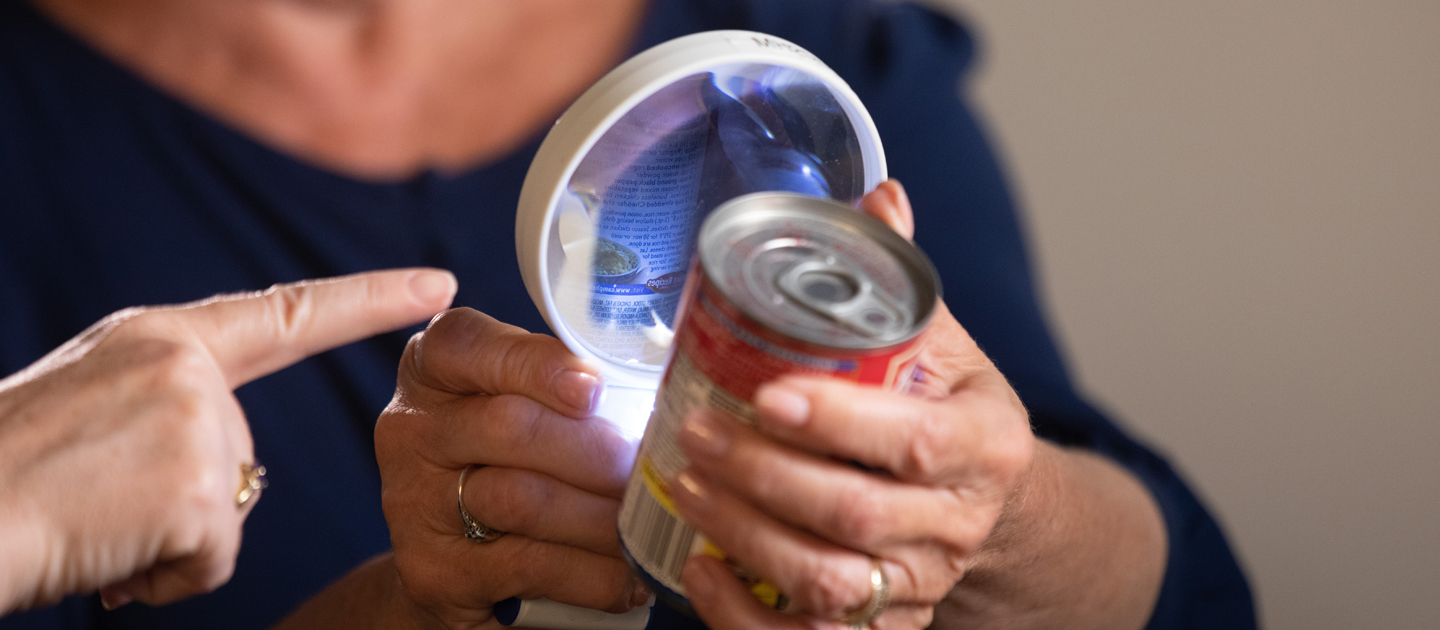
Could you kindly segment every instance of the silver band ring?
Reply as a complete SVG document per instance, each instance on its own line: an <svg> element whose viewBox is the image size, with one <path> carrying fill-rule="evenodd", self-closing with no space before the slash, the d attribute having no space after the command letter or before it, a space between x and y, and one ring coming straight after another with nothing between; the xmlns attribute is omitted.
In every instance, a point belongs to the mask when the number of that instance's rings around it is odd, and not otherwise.
<svg viewBox="0 0 1440 630"><path fill-rule="evenodd" d="M506 532L492 528L476 520L466 509L464 503L464 487L467 476L473 466L467 466L460 475L458 486L458 504L459 512L465 531L465 537L477 543L487 543L492 542L504 536Z"/></svg>
<svg viewBox="0 0 1440 630"><path fill-rule="evenodd" d="M888 605L890 600L890 580L883 570L880 559L872 557L871 562L870 583L872 590L870 598L864 605L848 613L838 621L853 628L860 629L869 628L871 623L881 615Z"/></svg>
<svg viewBox="0 0 1440 630"><path fill-rule="evenodd" d="M236 510L242 510L249 504L258 500L262 490L268 486L265 467L257 462L240 464L240 471L241 481L235 497Z"/></svg>

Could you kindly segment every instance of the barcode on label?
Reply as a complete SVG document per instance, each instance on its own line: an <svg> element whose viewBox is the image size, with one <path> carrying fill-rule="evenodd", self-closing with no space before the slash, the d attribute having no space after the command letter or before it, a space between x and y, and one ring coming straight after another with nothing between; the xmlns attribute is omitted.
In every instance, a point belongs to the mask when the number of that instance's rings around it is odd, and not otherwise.
<svg viewBox="0 0 1440 630"><path fill-rule="evenodd" d="M642 483L631 482L627 498L631 508L623 516L622 529L623 539L636 562L655 579L677 593L684 594L680 583L680 574L690 553L696 534L694 529L667 511Z"/></svg>

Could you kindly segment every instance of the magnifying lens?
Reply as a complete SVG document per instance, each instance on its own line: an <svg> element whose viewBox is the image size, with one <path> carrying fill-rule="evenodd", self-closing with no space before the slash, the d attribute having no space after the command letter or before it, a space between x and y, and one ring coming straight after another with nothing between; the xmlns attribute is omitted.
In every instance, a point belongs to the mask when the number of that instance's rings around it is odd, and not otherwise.
<svg viewBox="0 0 1440 630"><path fill-rule="evenodd" d="M642 52L603 77L567 110L543 141L523 184L517 215L516 242L520 269L527 289L554 332L572 351L596 365L608 385L597 414L612 421L629 439L638 440L643 433L668 356L677 309L688 275L698 227L711 210L734 197L762 191L786 191L853 204L887 177L882 145L870 116L845 82L811 53L783 39L748 31L712 31L679 38ZM512 600L496 605L496 616L503 624L552 629L638 629L649 622L648 606L617 616L543 600Z"/></svg>

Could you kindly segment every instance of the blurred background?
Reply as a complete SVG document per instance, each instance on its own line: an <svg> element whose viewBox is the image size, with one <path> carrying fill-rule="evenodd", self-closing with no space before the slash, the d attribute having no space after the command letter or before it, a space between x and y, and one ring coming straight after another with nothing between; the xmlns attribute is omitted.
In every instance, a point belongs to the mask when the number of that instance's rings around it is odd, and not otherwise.
<svg viewBox="0 0 1440 630"><path fill-rule="evenodd" d="M1206 2L1089 0L1036 4L1011 0L931 0L966 19L983 48L970 95L989 123L1024 209L1051 317L1079 380L1095 400L1172 459L1219 515L1251 576L1266 627L1275 629L1440 628L1440 244L1440 3L1433 0L1213 0Z"/></svg>

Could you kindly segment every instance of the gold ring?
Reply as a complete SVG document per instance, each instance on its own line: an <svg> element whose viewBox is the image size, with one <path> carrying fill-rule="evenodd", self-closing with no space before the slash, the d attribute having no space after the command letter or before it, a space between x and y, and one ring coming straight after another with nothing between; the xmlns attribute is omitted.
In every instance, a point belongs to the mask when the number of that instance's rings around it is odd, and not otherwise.
<svg viewBox="0 0 1440 630"><path fill-rule="evenodd" d="M881 560L872 556L871 561L870 583L872 590L869 600L862 606L848 613L838 621L843 624L855 628L868 628L872 622L880 616L888 605L890 600L890 582L881 565Z"/></svg>
<svg viewBox="0 0 1440 630"><path fill-rule="evenodd" d="M466 478L472 467L468 466L460 475L458 487L458 508L465 531L466 538L477 543L490 543L504 536L506 532L487 526L475 519L467 510L464 505L463 495Z"/></svg>
<svg viewBox="0 0 1440 630"><path fill-rule="evenodd" d="M236 510L242 510L249 504L258 500L262 490L268 486L265 467L256 463L240 463L241 483L235 496Z"/></svg>

